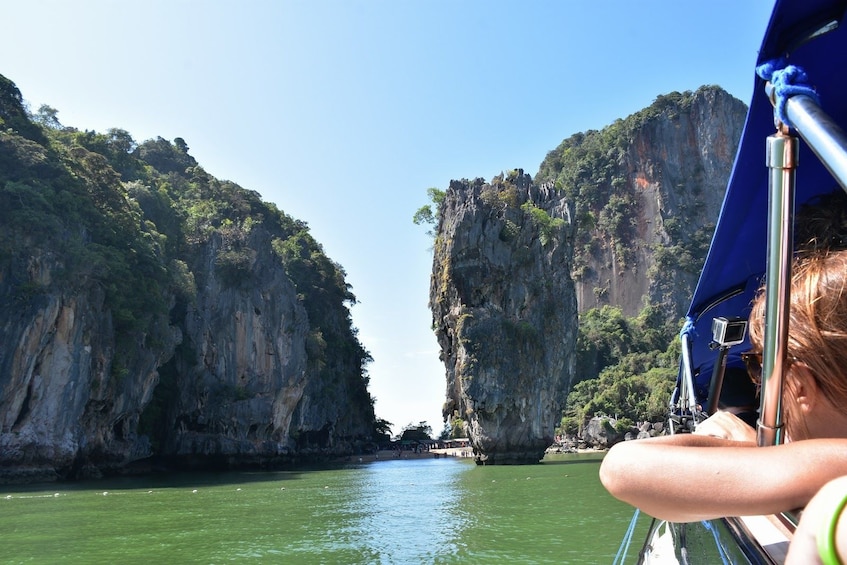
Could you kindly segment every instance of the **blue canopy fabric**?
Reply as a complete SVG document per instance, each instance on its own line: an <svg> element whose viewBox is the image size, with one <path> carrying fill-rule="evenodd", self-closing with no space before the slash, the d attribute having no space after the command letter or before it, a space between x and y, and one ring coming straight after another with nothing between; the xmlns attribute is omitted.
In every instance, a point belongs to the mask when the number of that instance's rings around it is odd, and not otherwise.
<svg viewBox="0 0 847 565"><path fill-rule="evenodd" d="M768 171L766 164L766 138L776 132L773 106L765 91L765 82L750 69L755 87L735 161L710 248L688 311L688 318L692 326L692 363L703 378L710 376L716 353L710 349L712 319L717 316L748 317L750 303L762 281L766 266L767 240ZM780 57L803 69L819 97L821 108L837 123L847 130L847 22L844 18L847 7L847 0L777 0L760 49L757 66ZM807 145L801 142L796 184L795 209L819 194L831 192L838 185ZM809 39L810 34L831 22L841 23L836 29ZM744 351L747 344L741 344L732 350ZM738 363L737 358L731 354L730 364Z"/></svg>

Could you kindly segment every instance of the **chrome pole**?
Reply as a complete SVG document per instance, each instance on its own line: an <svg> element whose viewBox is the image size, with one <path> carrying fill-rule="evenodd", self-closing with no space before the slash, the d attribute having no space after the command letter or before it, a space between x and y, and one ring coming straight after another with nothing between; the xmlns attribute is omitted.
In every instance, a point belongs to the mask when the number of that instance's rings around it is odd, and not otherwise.
<svg viewBox="0 0 847 565"><path fill-rule="evenodd" d="M683 375L685 387L683 395L685 397L682 408L690 409L693 413L696 408L696 397L694 388L694 384L692 372L692 365L690 355L690 339L688 335L682 335L682 342Z"/></svg>
<svg viewBox="0 0 847 565"><path fill-rule="evenodd" d="M792 126L812 150L845 191L847 191L847 135L836 122L831 119L820 107L813 98L802 94L798 94L787 99L785 107L786 115ZM775 95L773 86L769 81L765 87L767 95L773 100Z"/></svg>
<svg viewBox="0 0 847 565"><path fill-rule="evenodd" d="M783 424L782 393L787 352L791 273L791 265L793 253L793 222L795 183L795 169L798 163L798 139L781 131L767 138L766 157L769 174L768 221L768 244L766 274L765 318L760 415L757 428L757 441L760 446L783 444Z"/></svg>

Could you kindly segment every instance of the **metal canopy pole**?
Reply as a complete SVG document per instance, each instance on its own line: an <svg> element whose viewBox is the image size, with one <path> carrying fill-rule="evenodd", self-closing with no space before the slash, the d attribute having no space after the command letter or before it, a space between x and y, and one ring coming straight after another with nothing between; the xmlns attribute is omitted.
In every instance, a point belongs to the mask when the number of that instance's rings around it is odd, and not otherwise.
<svg viewBox="0 0 847 565"><path fill-rule="evenodd" d="M845 191L847 191L847 134L824 112L813 98L802 94L798 94L787 99L785 103L785 113L792 126L812 150ZM773 101L775 94L773 85L769 82L765 86L767 94Z"/></svg>
<svg viewBox="0 0 847 565"><path fill-rule="evenodd" d="M757 428L757 441L760 446L775 445L783 442L782 393L787 352L791 269L793 250L793 220L795 185L795 169L798 163L798 139L781 131L767 138L767 164L769 171L768 222L768 243L766 277L765 318L760 416Z"/></svg>
<svg viewBox="0 0 847 565"><path fill-rule="evenodd" d="M793 226L795 183L795 170L798 163L799 143L797 138L788 134L788 127L775 119L779 132L767 138L767 165L769 169L768 242L766 277L765 319L760 416L757 428L757 441L760 446L778 444L784 442L783 427L782 394L787 353L791 271L793 251ZM785 102L785 114L792 126L808 145L843 189L847 192L847 135L820 107L814 99L802 93L787 98ZM775 89L769 81L765 87L767 95L775 102Z"/></svg>
<svg viewBox="0 0 847 565"><path fill-rule="evenodd" d="M692 419L696 420L695 413L697 410L697 403L696 399L693 375L691 370L692 364L690 354L690 337L685 333L682 337L682 350L684 389L681 395L682 411L690 410Z"/></svg>

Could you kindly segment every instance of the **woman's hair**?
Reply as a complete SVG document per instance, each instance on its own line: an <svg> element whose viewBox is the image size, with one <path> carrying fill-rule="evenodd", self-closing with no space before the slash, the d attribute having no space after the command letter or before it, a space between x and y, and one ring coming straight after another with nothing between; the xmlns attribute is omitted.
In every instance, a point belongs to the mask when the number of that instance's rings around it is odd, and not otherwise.
<svg viewBox="0 0 847 565"><path fill-rule="evenodd" d="M839 188L832 192L816 196L808 201L799 211L795 218L795 249L799 257L832 250L847 249L847 193Z"/></svg>
<svg viewBox="0 0 847 565"><path fill-rule="evenodd" d="M796 216L795 225L796 252L792 272L787 359L795 359L808 367L825 397L836 406L847 405L847 196L840 188L837 192L819 197L815 203L804 206ZM759 350L763 342L765 301L761 290L753 302L749 326L751 343ZM792 421L790 406L786 403L785 419L790 429L802 426L802 422ZM786 380L787 391L793 389L790 375Z"/></svg>

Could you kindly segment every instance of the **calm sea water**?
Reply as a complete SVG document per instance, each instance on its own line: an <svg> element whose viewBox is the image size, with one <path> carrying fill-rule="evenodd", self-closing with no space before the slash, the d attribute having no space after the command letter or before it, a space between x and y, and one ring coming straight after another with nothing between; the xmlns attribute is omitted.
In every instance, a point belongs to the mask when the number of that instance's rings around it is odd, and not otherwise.
<svg viewBox="0 0 847 565"><path fill-rule="evenodd" d="M476 467L471 461L453 458L385 461L328 469L253 473L185 474L67 484L1 487L0 492L0 563L195 563L390 564L451 563L612 563L634 511L608 495L598 480L599 455L560 455L546 458L541 465ZM634 561L642 535L635 535L629 561Z"/></svg>

